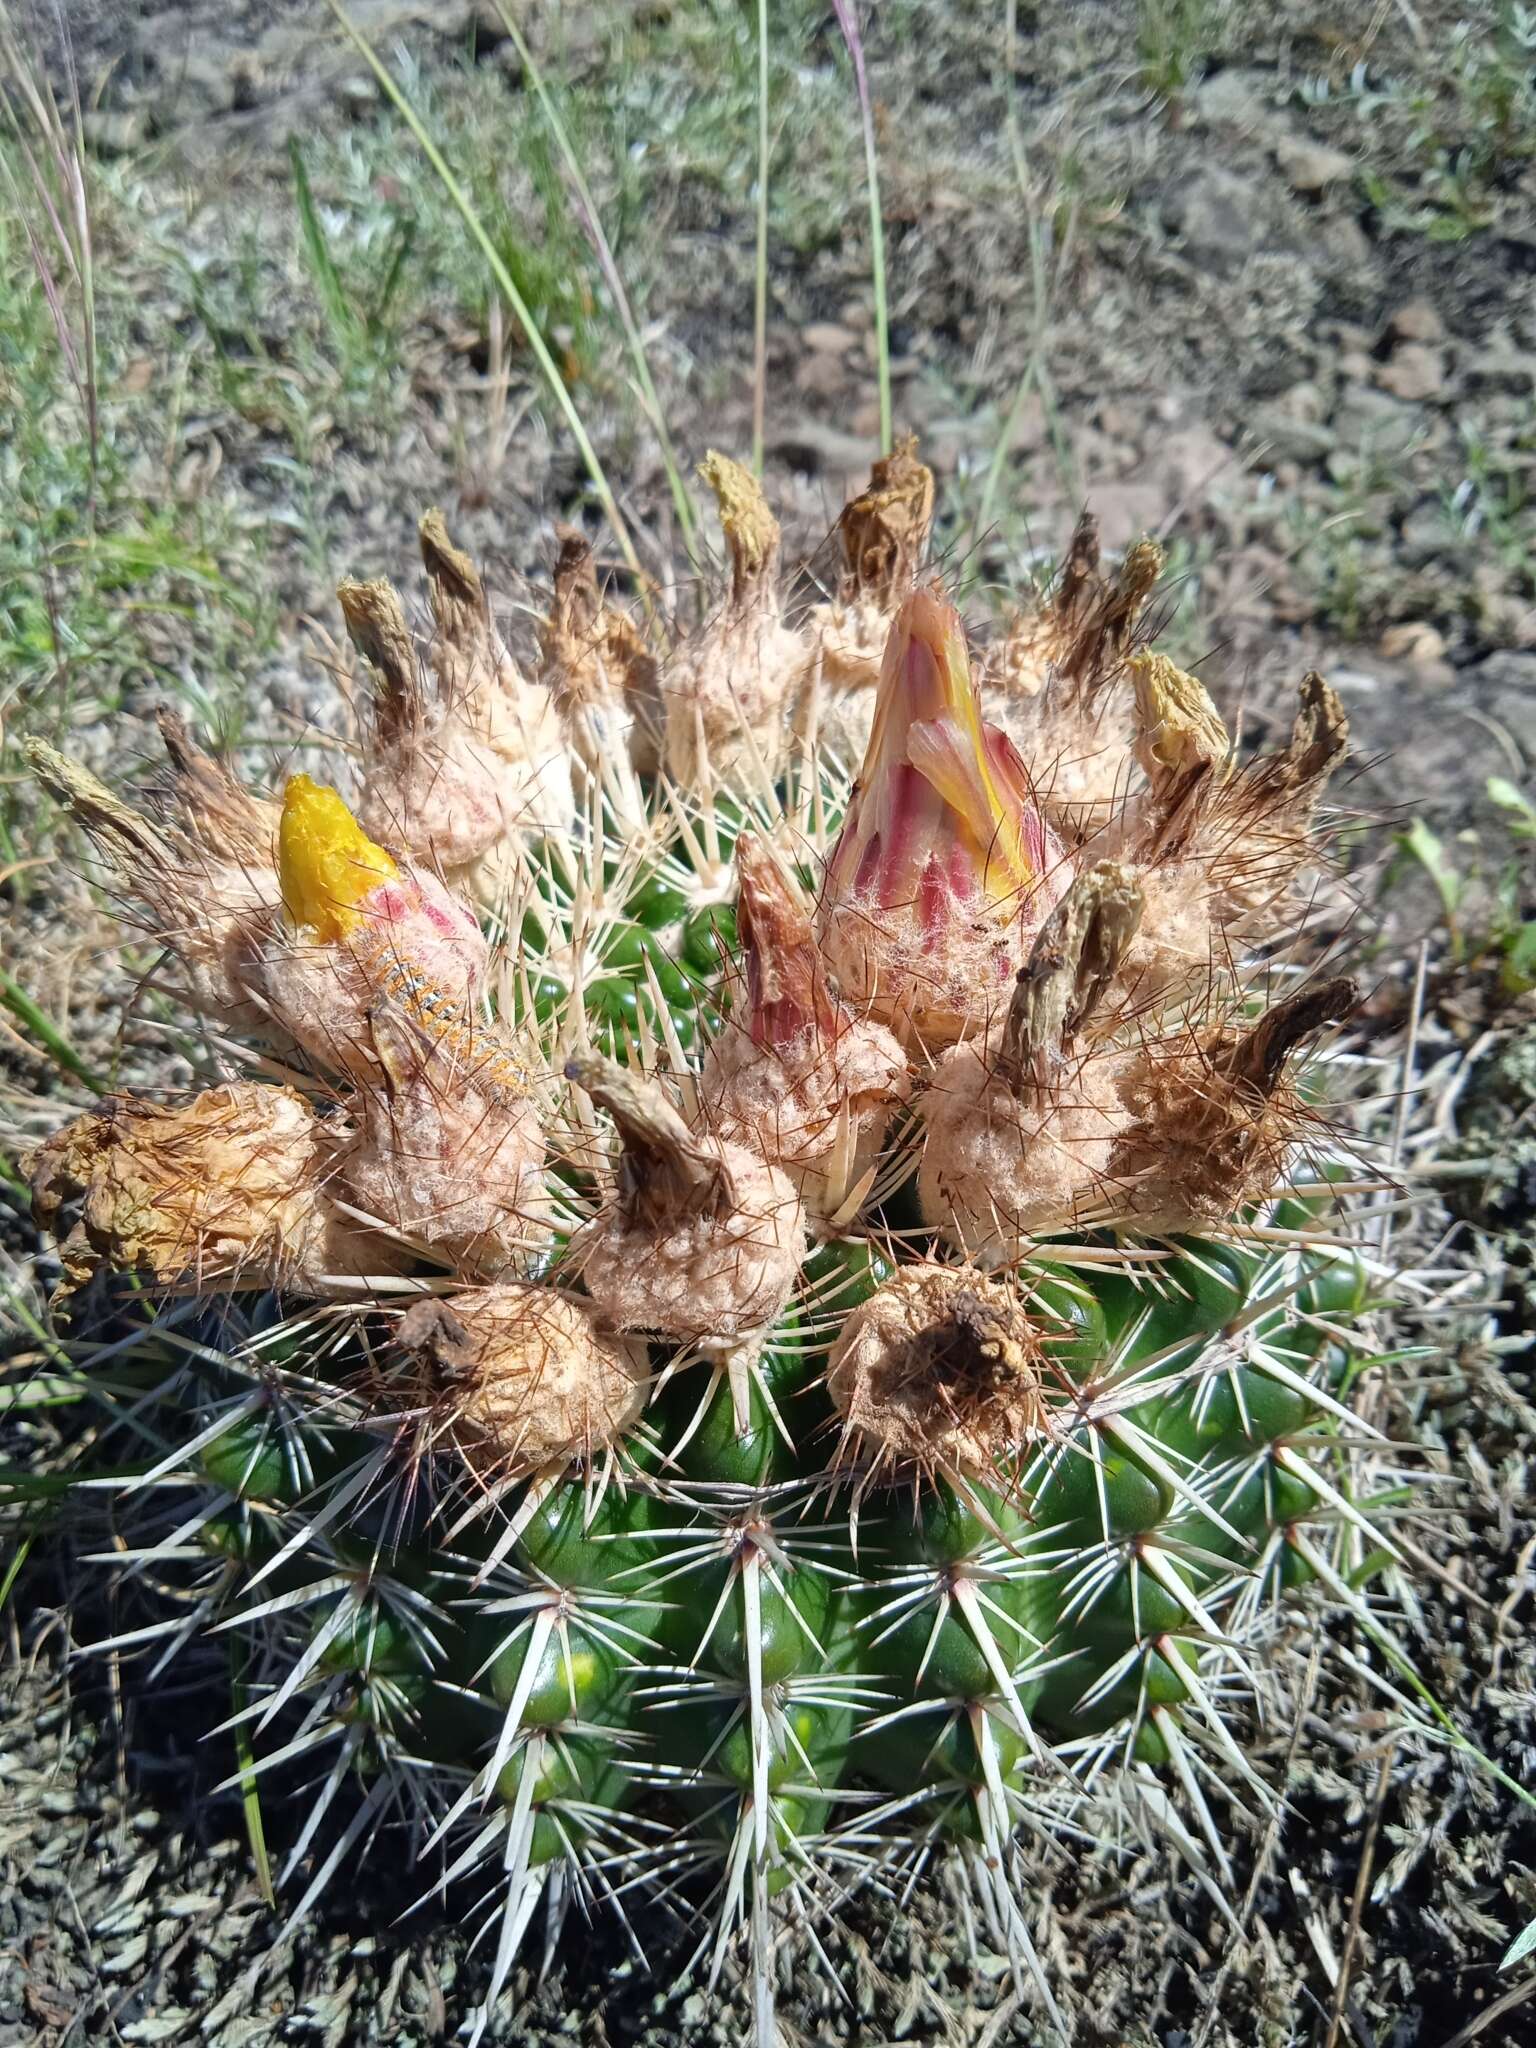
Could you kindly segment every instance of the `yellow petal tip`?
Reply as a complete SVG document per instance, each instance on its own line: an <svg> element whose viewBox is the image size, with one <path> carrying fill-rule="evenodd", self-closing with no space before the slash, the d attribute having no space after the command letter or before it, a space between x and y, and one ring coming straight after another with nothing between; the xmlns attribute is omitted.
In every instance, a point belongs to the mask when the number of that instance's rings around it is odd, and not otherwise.
<svg viewBox="0 0 1536 2048"><path fill-rule="evenodd" d="M390 855L368 838L338 793L302 774L292 777L286 785L278 837L279 876L283 906L292 924L329 943L343 939L361 920L360 904L379 884L399 878L400 870Z"/></svg>

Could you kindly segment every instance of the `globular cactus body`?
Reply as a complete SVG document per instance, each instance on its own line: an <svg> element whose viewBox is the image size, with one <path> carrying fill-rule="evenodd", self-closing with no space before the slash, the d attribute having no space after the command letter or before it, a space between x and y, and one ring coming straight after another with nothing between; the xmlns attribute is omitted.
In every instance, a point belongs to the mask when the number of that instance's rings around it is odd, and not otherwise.
<svg viewBox="0 0 1536 2048"><path fill-rule="evenodd" d="M494 631L475 572L429 524L441 674L474 656L454 706L518 701L542 737L505 766L535 805L489 796L455 862L490 886L510 939L497 951L427 866L452 820L409 816L417 727L436 761L448 715L425 717L399 602L381 586L348 586L348 617L392 707L368 818L387 779L395 852L300 778L279 809L248 799L250 888L206 907L195 964L221 962L223 1008L283 1035L296 1065L270 1138L257 1081L211 1089L184 1109L95 1112L46 1144L34 1168L40 1216L65 1236L71 1282L102 1266L160 1292L211 1295L201 1342L167 1381L168 1473L202 1488L171 1549L204 1548L196 1613L247 1627L267 1720L303 1701L301 1747L340 1742L382 1817L394 1786L425 1787L455 1872L498 1871L497 1992L536 1904L656 1887L717 1898L714 1971L744 1930L765 2042L779 1913L947 1841L970 1865L1053 2026L1066 2026L1007 1881L1011 1839L1109 1782L1137 1790L1187 1859L1227 1867L1213 1786L1248 1782L1241 1704L1279 1597L1314 1579L1338 1596L1369 1533L1349 1394L1367 1353L1366 1267L1318 1233L1327 1130L1289 1068L1352 996L1340 980L1267 987L1242 964L1263 901L1282 940L1343 719L1315 677L1290 752L1240 769L1201 685L1136 650L1137 622L1158 564L1148 542L1110 579L1081 529L1053 601L974 671L959 616L916 576L932 485L908 445L849 512L849 588L814 621L779 614L775 525L747 473L712 459L735 568L732 596L692 642L648 652L567 547L535 703ZM174 810L135 814L47 755L38 766L106 847L169 944L215 784L183 771ZM869 734L855 783L805 735ZM835 634L889 627L877 682ZM216 1142L238 1108L246 1156L236 1171ZM1097 721L1111 738L1101 776L1079 742ZM545 774L557 708L572 755Z"/></svg>

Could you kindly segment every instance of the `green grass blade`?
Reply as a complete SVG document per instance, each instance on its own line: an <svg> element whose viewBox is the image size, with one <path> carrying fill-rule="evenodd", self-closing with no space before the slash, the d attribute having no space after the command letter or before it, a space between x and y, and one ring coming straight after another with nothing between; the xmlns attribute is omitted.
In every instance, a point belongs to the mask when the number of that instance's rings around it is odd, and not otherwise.
<svg viewBox="0 0 1536 2048"><path fill-rule="evenodd" d="M542 70L505 0L496 0L497 12L515 46L565 164L579 201L579 220L592 245L622 323L640 391L643 408L657 438L676 514L689 557L697 561L697 513L656 391L642 334L581 162Z"/></svg>
<svg viewBox="0 0 1536 2048"><path fill-rule="evenodd" d="M12 1591L30 1553L34 1541L47 1519L40 1511L26 1517L0 1584L0 1614L7 1608Z"/></svg>
<svg viewBox="0 0 1536 2048"><path fill-rule="evenodd" d="M970 534L973 551L990 527L995 503L1020 417L1032 390L1039 393L1065 493L1070 502L1081 495L1046 359L1053 284L1046 262L1049 229L1036 204L1026 147L1020 125L1016 89L1017 0L1008 0L1003 46L1003 85L1007 107L1007 133L1021 199L1026 212L1032 295L1032 329L1029 353L989 461Z"/></svg>
<svg viewBox="0 0 1536 2048"><path fill-rule="evenodd" d="M618 504L581 417L544 338L471 200L427 129L411 99L380 58L373 44L355 24L339 0L326 0L334 16L406 124L484 256L491 274L520 324L549 389L573 437L594 490L630 570L642 583L646 579Z"/></svg>
<svg viewBox="0 0 1536 2048"><path fill-rule="evenodd" d="M374 303L367 316L366 323L369 334L376 338L383 332L385 322L397 292L416 239L416 222L408 217L400 222L394 236L389 262Z"/></svg>
<svg viewBox="0 0 1536 2048"><path fill-rule="evenodd" d="M857 18L851 0L833 0L834 10L852 61L860 108L870 212L872 277L876 322L881 448L888 455L893 448L893 425L888 302L883 223L873 111Z"/></svg>
<svg viewBox="0 0 1536 2048"><path fill-rule="evenodd" d="M289 139L289 151L301 234L309 264L327 316L338 338L348 343L355 341L359 324L331 251L315 202L300 143L296 136Z"/></svg>
<svg viewBox="0 0 1536 2048"><path fill-rule="evenodd" d="M275 1910L276 1902L248 1722L236 1717L232 1731L238 1764L245 1824L258 1886L267 1905ZM232 1637L230 1645L230 1691L233 1717L241 1716L248 1702L242 1655Z"/></svg>
<svg viewBox="0 0 1536 2048"><path fill-rule="evenodd" d="M97 1094L108 1093L108 1085L99 1077L30 995L4 971L0 969L0 1002L62 1070Z"/></svg>

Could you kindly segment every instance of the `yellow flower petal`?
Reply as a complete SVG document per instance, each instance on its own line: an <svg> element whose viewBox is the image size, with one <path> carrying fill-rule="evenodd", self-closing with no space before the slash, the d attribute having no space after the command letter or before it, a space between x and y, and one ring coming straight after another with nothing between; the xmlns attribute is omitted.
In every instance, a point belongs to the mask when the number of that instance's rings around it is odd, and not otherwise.
<svg viewBox="0 0 1536 2048"><path fill-rule="evenodd" d="M298 774L286 786L278 837L279 876L282 899L290 922L324 941L337 942L361 922L360 904L382 883L398 879L401 871L391 856L367 837L337 792Z"/></svg>

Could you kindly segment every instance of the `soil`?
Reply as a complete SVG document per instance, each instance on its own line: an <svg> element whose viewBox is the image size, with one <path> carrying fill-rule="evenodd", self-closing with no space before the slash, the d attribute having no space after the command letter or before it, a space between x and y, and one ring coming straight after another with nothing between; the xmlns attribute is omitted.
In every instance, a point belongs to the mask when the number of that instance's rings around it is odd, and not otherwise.
<svg viewBox="0 0 1536 2048"><path fill-rule="evenodd" d="M1529 71L1501 6L1021 6L1010 71L997 8L907 4L873 10L867 31L888 226L897 420L917 429L951 507L944 548L986 587L1016 585L1090 502L1112 547L1150 529L1175 543L1178 642L1261 735L1305 668L1322 667L1346 698L1362 760L1351 794L1377 827L1357 849L1355 883L1380 985L1368 1012L1377 1052L1402 1056L1420 945L1427 965L1408 1153L1415 1167L1492 1161L1428 1195L1396 1237L1396 1257L1438 1275L1399 1293L1395 1335L1435 1355L1406 1379L1400 1423L1444 1482L1414 1539L1434 1561L1416 1581L1414 1653L1462 1732L1521 1784L1536 1785L1532 1332L1533 1101L1530 1003L1500 994L1497 957L1455 962L1429 875L1393 862L1392 826L1423 816L1469 879L1462 927L1475 933L1506 874L1525 915L1536 909L1528 857L1486 784L1535 772L1536 172L1515 147L1471 191L1451 177L1488 109L1456 29ZM49 1532L9 1595L11 1678L0 1712L0 2045L206 2040L214 2048L458 2039L487 1962L468 1950L459 1899L415 1914L390 1841L289 1940L255 1884L228 1735L193 1739L227 1714L228 1670L199 1652L156 1676L142 1659L75 1656L118 1627L85 1531ZM1400 1718L1311 1647L1305 1613L1283 1655L1307 1696L1284 1826L1241 1846L1244 1939L1235 1941L1198 1889L1133 1861L1058 1874L1036 1933L1072 1976L1085 2041L1167 2048L1358 2042L1362 2048L1510 2047L1532 2037L1531 1960L1500 1976L1499 1956L1536 1913L1536 1828L1514 1798L1450 1744L1390 1734ZM424 303L401 335L404 399L337 412L310 443L321 515L306 529L285 481L292 429L238 412L176 417L169 464L228 519L262 527L261 577L277 616L222 680L257 712L248 736L265 762L348 728L333 657L335 575L402 573L422 507L439 502L511 601L548 576L554 520L581 512L579 466L518 350L498 393L485 323ZM74 63L95 159L216 283L239 219L293 260L291 140L367 150L385 118L377 92L319 0L141 6L79 0L35 17L54 77ZM868 253L852 117L832 229L779 210L770 251L768 482L793 552L815 565L847 488L863 483L878 431ZM792 2040L1033 2046L1042 2038L1000 1958L942 1895L856 1901L829 1949L841 1990L800 1959L784 1995ZM751 157L726 180L680 174L642 255L662 408L686 457L751 442ZM606 1922L566 1935L546 1976L521 1972L489 2039L671 2047L745 2039L745 2009L637 1970ZM63 880L43 898L4 888L11 960L38 958L38 989L87 1055L131 1078L175 1078L162 1035L121 1030L134 965L78 961L106 928ZM353 19L446 97L471 91L523 120L529 83L493 7L354 0ZM612 68L619 27L678 55L683 0L520 9L553 75L597 99L631 89ZM657 559L672 552L659 460L626 404L618 346L599 337L582 386L595 443ZM125 672L117 716L79 739L108 772L145 759L161 671ZM116 366L159 387L193 329L147 305ZM20 1049L13 1123L39 1130L58 1117L59 1078ZM12 1433L11 1460L45 1472L66 1453L42 1409ZM836 67L835 16L799 9L807 81ZM302 382L287 284L278 286L264 346ZM1194 53L1171 91L1147 20L1177 23ZM275 1863L295 1837L294 1809L277 1780L262 1800ZM12 1201L6 1240L43 1289L56 1277ZM653 80L656 109L717 89L704 72ZM988 464L1007 432L1002 488L979 521ZM495 404L526 424L491 456ZM647 1926L654 1957L684 1962L687 1944ZM1294 1728L1254 1735L1283 1771ZM135 260L117 211L108 256Z"/></svg>

